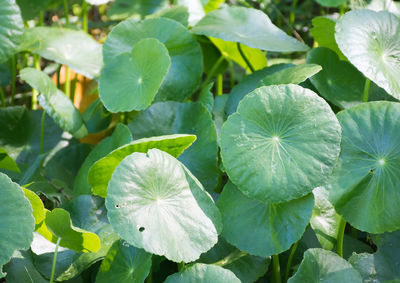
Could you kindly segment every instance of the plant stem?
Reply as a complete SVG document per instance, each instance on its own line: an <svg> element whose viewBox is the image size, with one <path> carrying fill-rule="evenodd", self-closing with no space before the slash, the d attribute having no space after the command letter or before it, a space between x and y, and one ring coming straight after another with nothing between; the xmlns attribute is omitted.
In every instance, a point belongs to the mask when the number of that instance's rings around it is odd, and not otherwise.
<svg viewBox="0 0 400 283"><path fill-rule="evenodd" d="M68 4L68 0L63 0L64 10L65 17L66 21L66 24L69 25L69 11Z"/></svg>
<svg viewBox="0 0 400 283"><path fill-rule="evenodd" d="M363 96L362 102L368 102L369 91L370 85L370 81L367 77L365 82Z"/></svg>
<svg viewBox="0 0 400 283"><path fill-rule="evenodd" d="M82 28L87 34L88 30L88 5L86 1L87 0L83 0L82 5Z"/></svg>
<svg viewBox="0 0 400 283"><path fill-rule="evenodd" d="M71 95L71 100L74 104L75 95L76 85L78 80L78 76L75 72L75 74L74 78L72 82Z"/></svg>
<svg viewBox="0 0 400 283"><path fill-rule="evenodd" d="M237 47L240 54L243 59L250 70L252 72L256 71L255 70L246 56L243 51L239 42L237 42Z"/></svg>
<svg viewBox="0 0 400 283"><path fill-rule="evenodd" d="M273 255L272 258L273 270L274 282L277 283L281 283L280 265L279 260L279 255Z"/></svg>
<svg viewBox="0 0 400 283"><path fill-rule="evenodd" d="M56 245L54 254L53 258L52 271L51 269L50 283L53 283L54 281L54 277L55 273L56 263L58 251L59 245L61 238L58 238Z"/></svg>
<svg viewBox="0 0 400 283"><path fill-rule="evenodd" d="M16 59L14 54L12 57L11 55L11 67L12 73L11 90L11 105L14 105L14 98L16 90Z"/></svg>
<svg viewBox="0 0 400 283"><path fill-rule="evenodd" d="M287 263L286 267L285 274L284 282L287 282L288 278L289 278L291 266L294 255L297 248L299 244L299 241L297 241L292 247Z"/></svg>
<svg viewBox="0 0 400 283"><path fill-rule="evenodd" d="M178 271L181 272L185 267L185 263L183 262L181 262L177 264L178 266Z"/></svg>
<svg viewBox="0 0 400 283"><path fill-rule="evenodd" d="M56 75L57 81L57 88L60 88L60 74L62 66L63 65L59 65L58 69L57 70L57 77Z"/></svg>
<svg viewBox="0 0 400 283"><path fill-rule="evenodd" d="M5 95L4 91L2 87L0 87L0 97L2 105L2 107L6 107L5 96Z"/></svg>
<svg viewBox="0 0 400 283"><path fill-rule="evenodd" d="M69 99L70 97L71 84L70 75L70 71L69 67L65 65L65 75L64 90L65 94Z"/></svg>
<svg viewBox="0 0 400 283"><path fill-rule="evenodd" d="M218 68L225 58L222 54L217 61L214 64L210 71L207 75L206 79L205 80L202 84L200 88L200 93L201 91L201 90L209 84L209 82L214 75L214 74Z"/></svg>
<svg viewBox="0 0 400 283"><path fill-rule="evenodd" d="M217 77L217 91L216 95L222 95L223 93L223 75L221 74L220 73Z"/></svg>
<svg viewBox="0 0 400 283"><path fill-rule="evenodd" d="M44 24L44 12L42 11L39 12L38 22L38 26L43 26Z"/></svg>
<svg viewBox="0 0 400 283"><path fill-rule="evenodd" d="M33 88L32 89L31 107L32 110L36 110L38 107L38 94L39 94L37 90ZM34 65L35 69L40 70L41 70L40 63L40 56L36 54L33 55L34 61Z"/></svg>
<svg viewBox="0 0 400 283"><path fill-rule="evenodd" d="M215 264L213 265L224 266L230 264L234 262L247 255L248 253L238 250L236 250L234 251L226 256L226 257L212 264Z"/></svg>
<svg viewBox="0 0 400 283"><path fill-rule="evenodd" d="M336 246L336 251L339 256L343 257L343 242L345 229L346 225L346 221L342 218L340 222L339 227L338 236Z"/></svg>
<svg viewBox="0 0 400 283"><path fill-rule="evenodd" d="M229 65L230 81L230 88L231 90L234 86L235 81L234 78L234 71L233 64L232 60L230 60L228 61Z"/></svg>
<svg viewBox="0 0 400 283"><path fill-rule="evenodd" d="M291 7L291 10L289 18L289 24L292 26L294 24L295 20L295 9L297 5L298 1L299 0L293 0Z"/></svg>

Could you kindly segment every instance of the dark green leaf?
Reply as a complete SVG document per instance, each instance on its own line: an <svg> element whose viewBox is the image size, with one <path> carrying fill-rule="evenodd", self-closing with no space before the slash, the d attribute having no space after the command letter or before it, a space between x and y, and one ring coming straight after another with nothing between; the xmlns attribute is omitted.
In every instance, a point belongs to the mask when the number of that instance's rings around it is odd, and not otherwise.
<svg viewBox="0 0 400 283"><path fill-rule="evenodd" d="M21 41L24 27L19 7L14 0L0 0L0 58L0 64L6 61L12 56L13 56L18 46Z"/></svg>
<svg viewBox="0 0 400 283"><path fill-rule="evenodd" d="M236 277L234 273L228 270L218 266L214 265L210 265L197 263L189 267L178 273L172 275L168 277L165 281L165 283L192 283L190 282L203 283L214 282L218 278L218 283L240 283L241 281Z"/></svg>

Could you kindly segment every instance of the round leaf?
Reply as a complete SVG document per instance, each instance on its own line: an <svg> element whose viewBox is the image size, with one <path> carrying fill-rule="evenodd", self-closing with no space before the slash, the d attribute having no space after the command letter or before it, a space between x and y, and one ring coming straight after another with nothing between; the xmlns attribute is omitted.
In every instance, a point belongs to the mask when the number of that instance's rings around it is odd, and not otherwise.
<svg viewBox="0 0 400 283"><path fill-rule="evenodd" d="M336 40L340 49L353 65L363 73L368 78L384 89L395 98L400 99L400 20L397 16L385 11L378 12L362 9L360 10L350 11L340 18L336 25Z"/></svg>
<svg viewBox="0 0 400 283"><path fill-rule="evenodd" d="M141 153L133 153L124 159L115 170L109 183L106 205L110 222L117 233L130 244L155 254L162 255L175 262L188 262L196 260L202 253L207 251L217 243L220 226L220 215L211 198L204 190L199 182L173 157L168 154L157 149L150 149L147 154Z"/></svg>
<svg viewBox="0 0 400 283"><path fill-rule="evenodd" d="M301 51L307 51L309 47L296 39L291 37L274 25L266 14L259 10L251 8L237 7L228 7L226 8L212 11L205 16L193 27L191 31L196 34L219 38L228 41L239 42L250 47L264 50L280 52Z"/></svg>
<svg viewBox="0 0 400 283"><path fill-rule="evenodd" d="M217 278L219 283L239 283L241 282L235 275L232 271L223 268L215 265L210 265L197 263L197 264L191 266L178 273L176 273L168 277L165 281L165 283L190 283L194 282L199 283L203 283L214 282Z"/></svg>
<svg viewBox="0 0 400 283"><path fill-rule="evenodd" d="M343 4L346 3L346 0L316 0L319 4L325 7L338 7Z"/></svg>
<svg viewBox="0 0 400 283"><path fill-rule="evenodd" d="M136 43L145 38L155 38L165 45L168 50L171 61L170 69L161 86L156 97L156 101L163 100L175 100L180 101L184 100L196 90L200 82L203 68L202 61L202 55L200 46L187 29L178 22L165 18L158 18L154 19L147 19L137 23L134 19L129 19L117 25L109 34L103 48L103 54L105 63L107 64L120 54L130 52Z"/></svg>
<svg viewBox="0 0 400 283"><path fill-rule="evenodd" d="M155 38L147 38L141 40L133 46L132 53L122 53L106 64L101 73L99 83L99 90L100 98L107 109L111 112L129 112L133 110L142 110L146 108L150 105L168 72L171 63L167 48Z"/></svg>
<svg viewBox="0 0 400 283"><path fill-rule="evenodd" d="M15 182L14 184L7 175L0 173L0 255L0 278L2 277L1 266L9 261L14 251L22 249L28 249L33 239L33 233L35 226L35 220L32 214L32 208L27 198L26 199L22 190Z"/></svg>
<svg viewBox="0 0 400 283"><path fill-rule="evenodd" d="M8 60L10 56L14 54L17 47L21 41L22 36L24 27L19 7L14 0L0 0L0 63Z"/></svg>
<svg viewBox="0 0 400 283"><path fill-rule="evenodd" d="M114 0L111 4L107 12L107 16L112 20L121 20L130 17L134 18L136 20L142 19L147 15L152 14L161 10L168 7L168 0L133 0L135 1L129 0Z"/></svg>
<svg viewBox="0 0 400 283"><path fill-rule="evenodd" d="M216 130L210 114L205 107L200 103L187 102L183 103L173 102L154 103L151 107L140 113L130 122L128 126L133 134L134 139L171 134L192 134L197 136L197 140L181 155L179 156L179 160L190 170L210 193L217 186L219 175L217 164L217 154L218 150Z"/></svg>
<svg viewBox="0 0 400 283"><path fill-rule="evenodd" d="M314 188L323 184L331 173L334 165L339 154L341 133L340 125L328 104L313 92L296 85L279 85L259 88L246 96L241 102L236 113L230 116L223 126L221 134L221 154L223 163L227 173L233 183L244 193L251 198L270 203L284 202L304 196L311 192Z"/></svg>
<svg viewBox="0 0 400 283"><path fill-rule="evenodd" d="M94 194L105 198L107 194L107 187L110 180L115 169L124 158L135 152L140 152L145 153L152 148L157 148L168 153L173 156L177 157L196 140L196 136L192 135L172 135L168 136L163 136L141 139L132 142L124 146L119 147L103 158L97 161L89 170L88 181Z"/></svg>
<svg viewBox="0 0 400 283"><path fill-rule="evenodd" d="M295 275L288 280L288 283L320 282L327 283L334 282L338 282L361 283L362 281L360 274L345 260L336 254L332 252L321 249L310 249L305 252L304 257Z"/></svg>
<svg viewBox="0 0 400 283"><path fill-rule="evenodd" d="M400 138L400 104L392 102L371 102L361 104L341 112L337 115L343 131L342 135L341 152L328 186L326 187L329 191L329 198L338 213L344 217L350 224L360 230L372 233L381 233L387 231L392 231L400 228L400 212L397 207L400 200L400 192L398 188L400 183L400 148L398 142Z"/></svg>
<svg viewBox="0 0 400 283"><path fill-rule="evenodd" d="M280 253L290 248L291 245L301 238L310 219L314 203L312 193L302 198L279 204L270 204L249 198L242 194L230 181L225 187L218 201L217 205L221 212L223 223L223 230L222 234L228 242L238 248L251 254L266 257Z"/></svg>

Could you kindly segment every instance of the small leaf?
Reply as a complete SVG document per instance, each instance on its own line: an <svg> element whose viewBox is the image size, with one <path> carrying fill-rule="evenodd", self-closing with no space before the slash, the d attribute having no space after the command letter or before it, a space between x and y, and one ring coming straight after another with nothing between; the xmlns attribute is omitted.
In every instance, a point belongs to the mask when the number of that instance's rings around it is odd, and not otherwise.
<svg viewBox="0 0 400 283"><path fill-rule="evenodd" d="M288 283L320 282L340 282L363 283L360 274L345 260L336 254L332 252L321 249L310 249L305 252L304 257L295 275L288 280Z"/></svg>
<svg viewBox="0 0 400 283"><path fill-rule="evenodd" d="M157 148L166 152L175 157L177 157L196 140L196 136L192 135L172 135L168 136L161 136L136 140L124 146L122 146L116 149L103 158L94 163L92 167L90 168L88 176L88 181L94 194L105 198L107 194L107 187L110 180L115 169L125 157L135 152L141 152L145 153L152 148Z"/></svg>
<svg viewBox="0 0 400 283"><path fill-rule="evenodd" d="M106 64L101 73L99 83L99 90L100 98L107 109L111 112L129 112L133 110L142 110L147 108L152 102L168 72L171 62L168 51L164 45L155 38L140 39L134 46L131 53L122 53Z"/></svg>
<svg viewBox="0 0 400 283"><path fill-rule="evenodd" d="M60 245L79 252L97 252L100 248L100 241L99 237L95 234L73 226L71 222L70 215L68 212L63 209L59 208L55 208L54 210L46 213L45 222L46 225L53 235L61 239Z"/></svg>
<svg viewBox="0 0 400 283"><path fill-rule="evenodd" d="M149 273L152 263L152 255L142 250L130 245L123 240L120 240L115 242L102 262L102 263L96 277L96 283L107 283L111 282L126 283L143 283Z"/></svg>
<svg viewBox="0 0 400 283"><path fill-rule="evenodd" d="M24 80L34 88L38 90L41 95L39 97L39 102L49 116L51 116L60 127L66 131L70 132L75 138L81 138L87 135L87 129L79 112L69 99L56 87L52 81L44 72L31 68L25 68L19 72L21 77Z"/></svg>
<svg viewBox="0 0 400 283"><path fill-rule="evenodd" d="M223 268L215 265L207 264L202 264L198 263L189 267L178 273L168 276L164 283L191 283L189 282L203 283L214 282L218 278L218 283L239 283L241 282L235 275L232 271Z"/></svg>
<svg viewBox="0 0 400 283"><path fill-rule="evenodd" d="M157 149L151 149L146 153L133 153L124 159L115 170L109 183L106 205L110 222L116 232L130 244L154 254L163 255L170 260L177 262L190 262L199 258L200 254L207 251L217 243L219 233L222 227L219 212L210 196L206 193L201 185L182 164L170 155Z"/></svg>
<svg viewBox="0 0 400 283"><path fill-rule="evenodd" d="M104 130L109 126L112 119L112 115L105 108L101 102L100 99L96 99L94 102L89 105L82 114L82 117L84 121L87 128L89 134L97 133Z"/></svg>
<svg viewBox="0 0 400 283"><path fill-rule="evenodd" d="M267 15L261 11L252 8L236 7L228 7L222 9L211 11L194 26L191 31L196 34L208 36L222 39L226 41L239 42L250 47L263 50L280 52L301 51L307 51L309 47L296 39L289 36L273 24Z"/></svg>
<svg viewBox="0 0 400 283"><path fill-rule="evenodd" d="M16 51L17 47L21 41L24 28L23 21L21 15L19 6L16 4L15 0L0 0L0 59L0 63L7 61Z"/></svg>
<svg viewBox="0 0 400 283"><path fill-rule="evenodd" d="M20 173L20 170L16 162L10 157L5 149L1 148L0 149L0 169L4 169Z"/></svg>
<svg viewBox="0 0 400 283"><path fill-rule="evenodd" d="M23 188L23 189L25 196L29 201L32 207L33 211L33 215L35 219L35 230L36 230L43 224L45 217L45 209L42 200L33 192L27 189Z"/></svg>

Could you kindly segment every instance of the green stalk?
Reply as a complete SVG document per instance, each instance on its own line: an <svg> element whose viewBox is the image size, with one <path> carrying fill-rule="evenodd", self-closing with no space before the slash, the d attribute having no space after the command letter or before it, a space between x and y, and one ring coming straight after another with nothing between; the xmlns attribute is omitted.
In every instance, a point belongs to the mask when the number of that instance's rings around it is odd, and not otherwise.
<svg viewBox="0 0 400 283"><path fill-rule="evenodd" d="M45 12L41 11L39 12L38 25L39 26L43 26L44 24L44 13Z"/></svg>
<svg viewBox="0 0 400 283"><path fill-rule="evenodd" d="M221 74L220 73L217 77L217 91L216 95L222 95L223 93L223 75Z"/></svg>
<svg viewBox="0 0 400 283"><path fill-rule="evenodd" d="M298 1L299 0L293 0L291 7L291 10L289 18L289 24L292 26L294 24L295 20L295 9L297 5Z"/></svg>
<svg viewBox="0 0 400 283"><path fill-rule="evenodd" d="M78 76L76 73L75 76L72 82L71 95L71 101L74 102L75 94L76 86L78 78Z"/></svg>
<svg viewBox="0 0 400 283"><path fill-rule="evenodd" d="M363 96L362 102L368 102L368 98L369 94L370 82L371 82L367 77L365 82Z"/></svg>
<svg viewBox="0 0 400 283"><path fill-rule="evenodd" d="M56 74L57 82L57 88L60 88L60 74L62 66L63 65L59 65L58 69L57 70L57 76Z"/></svg>
<svg viewBox="0 0 400 283"><path fill-rule="evenodd" d="M87 34L88 30L88 5L86 1L87 0L83 0L82 7L82 28Z"/></svg>
<svg viewBox="0 0 400 283"><path fill-rule="evenodd" d="M179 262L181 263L177 263L178 267L178 271L181 272L185 267L185 263L183 262Z"/></svg>
<svg viewBox="0 0 400 283"><path fill-rule="evenodd" d="M222 266L228 265L234 262L247 255L248 255L248 253L238 250L236 250L234 251L226 256L226 257L212 264Z"/></svg>
<svg viewBox="0 0 400 283"><path fill-rule="evenodd" d="M240 54L243 59L248 67L251 71L252 72L256 71L255 70L246 56L243 51L239 42L237 42L237 47Z"/></svg>
<svg viewBox="0 0 400 283"><path fill-rule="evenodd" d="M287 263L286 267L285 274L284 282L287 282L288 279L290 274L290 270L293 258L296 250L299 244L299 241L297 241L292 247Z"/></svg>
<svg viewBox="0 0 400 283"><path fill-rule="evenodd" d="M205 80L202 84L200 88L200 91L209 84L210 81L216 71L225 58L222 54L217 61L215 63L208 74Z"/></svg>
<svg viewBox="0 0 400 283"><path fill-rule="evenodd" d="M68 0L63 0L64 10L65 17L66 21L66 24L69 25L69 13Z"/></svg>
<svg viewBox="0 0 400 283"><path fill-rule="evenodd" d="M2 87L0 87L0 97L2 105L2 107L6 107L5 96L5 95L4 91Z"/></svg>
<svg viewBox="0 0 400 283"><path fill-rule="evenodd" d="M55 273L56 263L58 252L59 245L61 238L58 238L56 245L56 246L53 258L52 271L51 269L50 283L53 283L54 281L54 277Z"/></svg>
<svg viewBox="0 0 400 283"><path fill-rule="evenodd" d="M343 242L345 229L346 225L346 221L342 218L340 222L339 227L338 236L336 246L336 251L339 256L343 257Z"/></svg>
<svg viewBox="0 0 400 283"><path fill-rule="evenodd" d="M39 94L37 90L33 88L32 87L32 91L31 106L32 110L36 110L38 107L38 96ZM41 59L39 55L35 54L33 55L34 61L34 65L35 69L40 70L41 70L40 61Z"/></svg>
<svg viewBox="0 0 400 283"><path fill-rule="evenodd" d="M228 61L229 65L230 81L230 88L232 89L234 86L234 71L233 64L232 60L230 60Z"/></svg>
<svg viewBox="0 0 400 283"><path fill-rule="evenodd" d="M277 283L281 283L280 266L279 259L279 255L274 255L272 256L273 272L274 282Z"/></svg>
<svg viewBox="0 0 400 283"><path fill-rule="evenodd" d="M71 98L71 84L70 75L70 71L69 67L65 65L65 76L64 89L65 95L69 98Z"/></svg>
<svg viewBox="0 0 400 283"><path fill-rule="evenodd" d="M11 67L12 73L11 90L11 105L14 105L14 98L16 90L16 59L14 54L12 57L11 55Z"/></svg>

